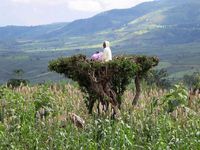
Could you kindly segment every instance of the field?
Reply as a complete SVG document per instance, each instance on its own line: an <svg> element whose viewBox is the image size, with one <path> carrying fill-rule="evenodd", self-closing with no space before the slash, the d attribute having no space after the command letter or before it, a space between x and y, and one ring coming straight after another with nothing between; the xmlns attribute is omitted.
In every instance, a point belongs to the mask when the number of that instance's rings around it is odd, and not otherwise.
<svg viewBox="0 0 200 150"><path fill-rule="evenodd" d="M75 20L71 22L32 26L20 26L10 25L0 28L0 150L152 150L200 150L200 75L193 72L200 72L200 3L195 0L152 0L129 8L108 10L104 12L99 12L107 9L108 4L95 0L95 4L101 7L98 14L90 18ZM102 45L105 40L109 40L113 56L142 55L146 57L119 57L109 62L104 63L87 60L97 51L103 51ZM43 12L38 10L46 5L64 8L61 0L58 5L54 2L45 1L42 3L38 0L34 5L34 16ZM72 20L74 15L81 18L88 12L71 7L71 3L67 2L69 11L65 10ZM29 10L25 7L32 4L32 0L23 0L20 4L24 10ZM86 55L87 59L81 55L67 59L60 59L49 64L50 61L59 58L78 54ZM24 17L11 18L13 23L19 19L23 22ZM158 64L159 57L159 64L155 67L156 71L148 72L150 68ZM27 22L41 21L30 17ZM15 3L13 7L17 6L18 0L9 0ZM157 56L148 60L146 56ZM25 85L17 85L21 80ZM61 74L53 72L64 73L67 79ZM8 87L7 80L13 87ZM7 16L14 11L8 11ZM133 103L139 99L137 105ZM85 13L78 16L81 11ZM185 74L191 75L183 78ZM35 5L41 5L38 9ZM140 96L140 85L142 90ZM194 88L195 92L190 87Z"/></svg>
<svg viewBox="0 0 200 150"><path fill-rule="evenodd" d="M95 108L93 115L89 115L85 106L84 100L84 96L80 91L76 84L58 83L60 84L50 84L30 86L23 86L13 89L3 86L0 87L0 149L49 149L85 149L89 150L100 149L160 149L199 149L200 145L200 94L189 95L188 91L182 86L175 88L174 92L143 86L143 92L137 106L132 106L131 103L133 98L134 90L133 85L130 85L123 97L123 104L119 115L116 120L111 120L109 113L101 113L99 116ZM75 126L70 119L70 113L76 114L85 120L85 124L83 128L79 128ZM166 111L171 97L185 102L178 106L172 112Z"/></svg>

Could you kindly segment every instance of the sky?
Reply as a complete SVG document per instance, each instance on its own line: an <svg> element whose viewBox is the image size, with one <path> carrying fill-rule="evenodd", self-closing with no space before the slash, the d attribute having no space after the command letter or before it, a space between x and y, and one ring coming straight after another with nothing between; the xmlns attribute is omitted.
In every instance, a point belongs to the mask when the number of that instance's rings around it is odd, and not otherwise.
<svg viewBox="0 0 200 150"><path fill-rule="evenodd" d="M59 22L70 22L74 20L86 18L93 16L101 12L116 8L119 9L132 7L140 3L148 1L153 1L151 0L0 0L0 26L13 25L26 25L24 26L38 25L54 23Z"/></svg>

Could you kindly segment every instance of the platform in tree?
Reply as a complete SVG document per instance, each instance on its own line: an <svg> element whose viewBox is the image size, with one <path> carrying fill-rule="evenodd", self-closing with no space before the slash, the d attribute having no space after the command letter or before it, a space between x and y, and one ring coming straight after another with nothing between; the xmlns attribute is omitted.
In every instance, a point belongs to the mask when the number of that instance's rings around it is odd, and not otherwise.
<svg viewBox="0 0 200 150"><path fill-rule="evenodd" d="M84 93L86 93L87 99L86 104L90 113L92 113L92 109L96 101L102 102L101 104L105 105L107 110L109 103L112 107L115 113L116 109L120 107L122 100L122 96L128 84L134 79L135 79L136 90L136 94L132 104L136 104L139 98L140 92L141 91L140 86L140 81L143 77L143 76L147 74L149 70L158 64L159 60L157 57L137 56L132 55L130 56L120 56L114 57L112 61L107 62L93 61L87 58L83 55L74 55L76 56L59 58L56 60L54 60L49 63L49 67L50 71L53 71L58 73L63 74L67 77L77 82Z"/></svg>

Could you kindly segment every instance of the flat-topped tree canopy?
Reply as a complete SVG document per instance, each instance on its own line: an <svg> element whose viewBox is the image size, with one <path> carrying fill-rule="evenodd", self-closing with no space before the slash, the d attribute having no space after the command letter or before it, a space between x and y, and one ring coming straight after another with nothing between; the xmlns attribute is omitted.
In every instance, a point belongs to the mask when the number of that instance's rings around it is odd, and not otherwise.
<svg viewBox="0 0 200 150"><path fill-rule="evenodd" d="M158 64L159 60L157 57L137 56L133 55L125 56L120 56L114 57L112 61L107 62L93 61L88 59L83 55L74 55L76 56L59 58L56 60L54 60L49 63L49 70L62 74L78 83L82 91L88 95L87 104L90 113L92 113L92 109L94 104L97 100L104 104L108 102L115 108L120 106L122 96L127 86L134 78L138 80L142 78L150 69ZM136 87L137 89L137 84Z"/></svg>

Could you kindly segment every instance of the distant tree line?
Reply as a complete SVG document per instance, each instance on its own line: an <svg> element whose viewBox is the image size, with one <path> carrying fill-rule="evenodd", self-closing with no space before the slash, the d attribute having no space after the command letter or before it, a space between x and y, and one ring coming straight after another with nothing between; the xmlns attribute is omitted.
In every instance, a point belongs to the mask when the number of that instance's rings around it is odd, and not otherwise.
<svg viewBox="0 0 200 150"><path fill-rule="evenodd" d="M151 69L148 74L144 77L145 82L150 86L154 86L154 85L159 88L164 89L169 89L173 84L175 82L169 79L169 75L166 69L159 69L161 70ZM184 78L178 79L177 78L176 82L183 82L184 85L194 92L198 90L200 90L200 72L195 72L190 75L187 74L182 77Z"/></svg>
<svg viewBox="0 0 200 150"><path fill-rule="evenodd" d="M20 86L21 85L27 85L29 82L29 80L25 79L23 79L24 70L22 69L15 69L14 71L13 69L13 74L14 78L9 79L7 82L7 86L10 87L15 88Z"/></svg>
<svg viewBox="0 0 200 150"><path fill-rule="evenodd" d="M171 82L168 77L169 75L166 69L159 69L161 70L152 69L152 71L151 69L147 75L146 75L144 79L146 80L144 81L148 84L146 85L152 86L154 85L159 88L164 89L168 89L170 88L172 83Z"/></svg>
<svg viewBox="0 0 200 150"><path fill-rule="evenodd" d="M190 75L186 75L183 77L183 81L185 85L187 85L193 92L197 92L195 91L200 90L200 72L194 72L194 73Z"/></svg>

